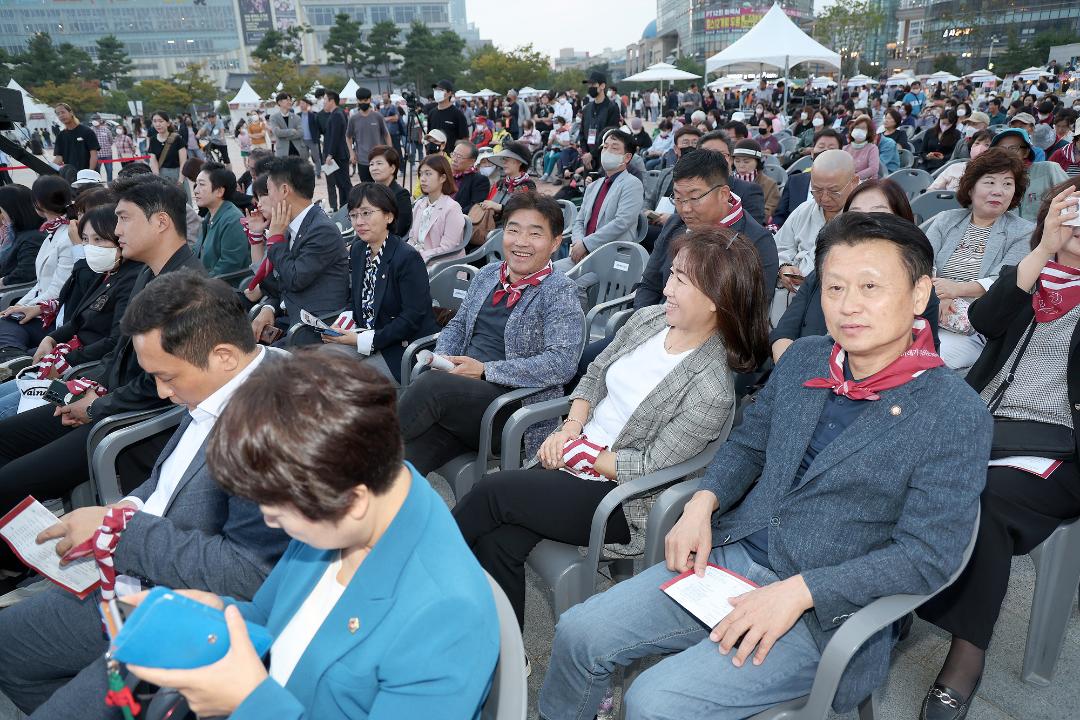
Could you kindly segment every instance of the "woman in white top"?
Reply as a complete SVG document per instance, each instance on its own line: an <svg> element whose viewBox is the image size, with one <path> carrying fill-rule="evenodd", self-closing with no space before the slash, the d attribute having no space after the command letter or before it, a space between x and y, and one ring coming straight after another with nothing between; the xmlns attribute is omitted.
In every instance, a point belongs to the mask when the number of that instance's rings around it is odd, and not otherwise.
<svg viewBox="0 0 1080 720"><path fill-rule="evenodd" d="M969 368L979 356L985 344L985 339L974 330L967 318L967 305L986 293L997 277L1002 265L1015 265L1026 255L1034 224L1009 211L1020 204L1029 183L1023 160L1000 148L991 148L969 162L959 184L957 199L964 209L946 211L936 215L921 226L935 251L935 290L940 301L939 312L940 355L951 369Z"/></svg>
<svg viewBox="0 0 1080 720"><path fill-rule="evenodd" d="M408 242L420 253L426 263L435 256L440 260L464 256L463 234L465 227L465 218L460 205L451 197L457 190L451 165L443 154L428 155L420 164L419 177L420 190L425 194L413 207L413 222L409 232ZM459 248L458 253L446 254L455 248Z"/></svg>
<svg viewBox="0 0 1080 720"><path fill-rule="evenodd" d="M760 262L751 241L723 227L692 231L675 241L672 274L665 288L666 304L639 309L589 368L572 395L569 413L562 426L545 440L537 455L539 467L489 474L452 510L464 537L483 566L506 592L522 626L524 622L524 563L535 545L545 538L580 545L588 544L592 514L605 495L615 486L692 458L720 433L734 407L733 371L746 372L758 366L767 353L768 320ZM642 551L646 505L639 498L609 519L605 541L622 545L613 551L629 554Z"/></svg>
<svg viewBox="0 0 1080 720"><path fill-rule="evenodd" d="M47 304L57 299L72 270L75 260L67 226L72 197L70 185L63 178L54 175L38 177L31 189L35 209L46 221L41 227L46 236L38 251L35 261L36 283L12 306L0 312L0 349L36 347L53 326L55 307L46 312ZM33 319L44 315L40 322Z"/></svg>

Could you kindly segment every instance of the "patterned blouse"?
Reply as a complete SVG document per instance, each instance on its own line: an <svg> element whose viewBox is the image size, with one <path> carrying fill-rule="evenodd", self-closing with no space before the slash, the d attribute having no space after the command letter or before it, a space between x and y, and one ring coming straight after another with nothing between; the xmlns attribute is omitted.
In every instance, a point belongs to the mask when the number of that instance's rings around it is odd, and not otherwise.
<svg viewBox="0 0 1080 720"><path fill-rule="evenodd" d="M365 248L365 268L361 299L362 306L361 310L360 325L363 329L369 330L373 329L374 315L374 299L376 282L381 261L382 247L374 255L369 244Z"/></svg>

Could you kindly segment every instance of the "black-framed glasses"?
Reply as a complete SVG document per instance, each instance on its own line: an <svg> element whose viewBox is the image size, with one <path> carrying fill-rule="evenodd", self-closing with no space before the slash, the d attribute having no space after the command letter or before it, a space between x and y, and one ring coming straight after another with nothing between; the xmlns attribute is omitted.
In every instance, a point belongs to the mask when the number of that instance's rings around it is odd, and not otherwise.
<svg viewBox="0 0 1080 720"><path fill-rule="evenodd" d="M682 198L675 196L672 199L675 206L696 205L702 201L707 196L719 188L724 186L724 184L718 184L711 187L711 188L700 195L694 197Z"/></svg>

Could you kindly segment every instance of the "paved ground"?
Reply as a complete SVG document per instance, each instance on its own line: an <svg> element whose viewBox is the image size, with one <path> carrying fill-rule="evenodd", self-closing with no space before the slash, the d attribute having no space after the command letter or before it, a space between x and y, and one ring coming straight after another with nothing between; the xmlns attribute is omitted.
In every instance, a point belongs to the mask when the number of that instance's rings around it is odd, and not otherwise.
<svg viewBox="0 0 1080 720"><path fill-rule="evenodd" d="M968 716L970 720L1077 720L1080 716L1080 615L1072 614L1052 686L1045 689L1022 683L1020 673L1034 583L1034 567L1029 557L1015 559L1009 590L988 656L988 667L975 702ZM879 702L879 720L916 720L924 694L934 679L947 652L949 638L937 628L917 619L910 635L897 649L886 686ZM534 664L530 682L529 719L537 719L536 700L547 667L554 629L551 609L538 587L539 578L529 573L527 579L525 646ZM449 487L442 478L434 475L430 477L437 490L452 505ZM858 714L853 712L835 718L856 718Z"/></svg>

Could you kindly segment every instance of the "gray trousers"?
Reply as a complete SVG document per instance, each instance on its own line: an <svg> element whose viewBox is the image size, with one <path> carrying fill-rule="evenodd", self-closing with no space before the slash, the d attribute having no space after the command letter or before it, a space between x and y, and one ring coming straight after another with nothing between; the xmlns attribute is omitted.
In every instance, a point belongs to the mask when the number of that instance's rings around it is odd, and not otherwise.
<svg viewBox="0 0 1080 720"><path fill-rule="evenodd" d="M37 719L119 720L120 712L104 705L107 682L104 657L107 647L97 606L101 595L96 591L81 601L65 590L53 588L0 611L0 691L22 711ZM12 720L23 716L14 713L0 700L0 720Z"/></svg>
<svg viewBox="0 0 1080 720"><path fill-rule="evenodd" d="M310 158L314 165L316 177L320 177L322 173L322 168L321 153L319 143L317 140L303 140L304 143L308 150Z"/></svg>

